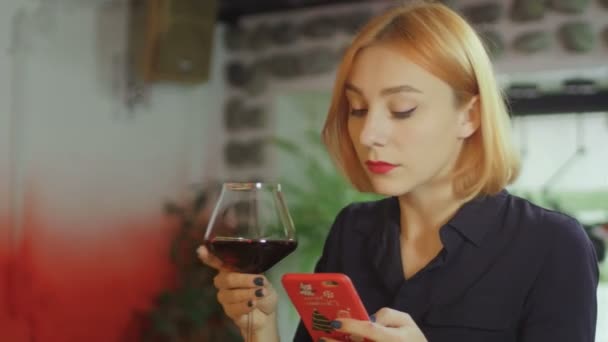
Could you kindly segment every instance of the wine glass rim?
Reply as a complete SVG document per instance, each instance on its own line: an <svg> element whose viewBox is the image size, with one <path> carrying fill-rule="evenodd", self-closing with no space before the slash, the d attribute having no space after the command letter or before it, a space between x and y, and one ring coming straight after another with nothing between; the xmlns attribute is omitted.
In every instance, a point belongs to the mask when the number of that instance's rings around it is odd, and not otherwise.
<svg viewBox="0 0 608 342"><path fill-rule="evenodd" d="M226 182L222 185L226 188L230 190L246 190L263 189L267 189L279 191L281 190L281 183L265 182Z"/></svg>

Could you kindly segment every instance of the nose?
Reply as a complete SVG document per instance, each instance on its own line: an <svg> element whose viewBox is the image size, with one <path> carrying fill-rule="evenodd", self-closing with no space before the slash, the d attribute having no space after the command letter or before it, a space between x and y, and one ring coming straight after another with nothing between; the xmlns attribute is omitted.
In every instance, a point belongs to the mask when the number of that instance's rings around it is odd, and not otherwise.
<svg viewBox="0 0 608 342"><path fill-rule="evenodd" d="M382 113L376 113L368 112L360 134L360 140L362 145L369 147L377 147L384 146L387 142L390 126L389 118L388 120Z"/></svg>

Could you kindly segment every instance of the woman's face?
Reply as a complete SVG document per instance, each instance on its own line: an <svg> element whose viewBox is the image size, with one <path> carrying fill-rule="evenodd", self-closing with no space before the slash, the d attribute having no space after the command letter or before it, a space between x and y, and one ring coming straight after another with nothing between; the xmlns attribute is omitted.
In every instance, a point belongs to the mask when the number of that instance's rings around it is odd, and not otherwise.
<svg viewBox="0 0 608 342"><path fill-rule="evenodd" d="M452 89L449 85L406 58L403 54L387 45L372 45L361 50L356 57L344 91L349 103L348 131L358 157L370 180L375 192L385 195L397 196L423 189L448 179L460 151L463 139L471 135L476 127L469 112L474 100L458 109Z"/></svg>

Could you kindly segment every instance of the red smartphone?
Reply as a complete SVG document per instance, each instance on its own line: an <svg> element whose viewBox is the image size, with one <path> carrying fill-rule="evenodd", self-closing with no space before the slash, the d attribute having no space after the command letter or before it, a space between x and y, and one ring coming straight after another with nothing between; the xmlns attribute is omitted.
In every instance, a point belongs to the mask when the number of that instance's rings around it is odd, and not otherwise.
<svg viewBox="0 0 608 342"><path fill-rule="evenodd" d="M329 323L334 320L341 318L350 318L368 321L369 316L349 277L339 273L320 273L310 274L293 273L282 276L282 283L290 299L300 316L311 337L315 341L322 337L326 337L342 341L362 342L368 340L335 331Z"/></svg>

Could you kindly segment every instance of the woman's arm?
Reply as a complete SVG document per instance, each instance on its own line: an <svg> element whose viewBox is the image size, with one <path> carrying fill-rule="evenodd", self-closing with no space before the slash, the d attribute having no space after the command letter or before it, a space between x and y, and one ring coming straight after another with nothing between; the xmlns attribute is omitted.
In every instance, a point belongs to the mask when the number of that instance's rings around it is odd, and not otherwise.
<svg viewBox="0 0 608 342"><path fill-rule="evenodd" d="M548 232L548 241L552 241L552 245L545 259L541 270L535 283L526 300L524 316L522 322L519 341L526 342L546 341L559 342L564 341L591 342L595 340L595 334L597 310L596 294L599 274L596 255L593 246L579 223L573 219L568 218L562 220Z"/></svg>

